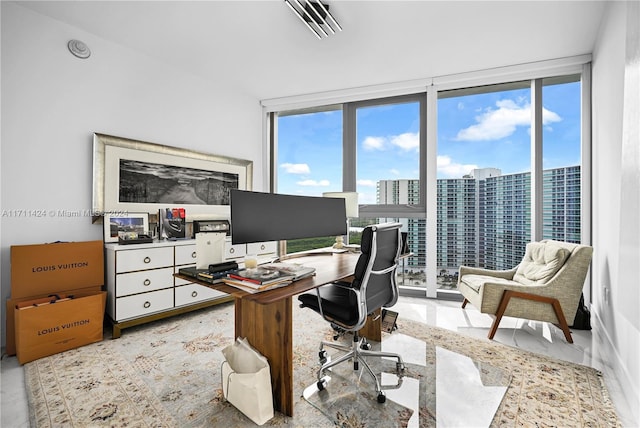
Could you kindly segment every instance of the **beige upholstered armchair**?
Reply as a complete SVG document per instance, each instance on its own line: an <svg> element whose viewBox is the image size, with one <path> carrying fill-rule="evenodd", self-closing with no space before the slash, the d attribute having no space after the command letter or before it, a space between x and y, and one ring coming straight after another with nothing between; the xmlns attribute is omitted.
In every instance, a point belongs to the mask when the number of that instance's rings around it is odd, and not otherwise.
<svg viewBox="0 0 640 428"><path fill-rule="evenodd" d="M469 302L479 309L481 313L494 314L495 319L488 335L488 339L493 339L502 316L508 316L548 322L558 325L563 331L567 342L574 343L568 326L573 323L592 256L593 247L551 240L527 243L525 255L520 264L511 270L499 271L463 266L459 267L458 289L464 297L462 308Z"/></svg>

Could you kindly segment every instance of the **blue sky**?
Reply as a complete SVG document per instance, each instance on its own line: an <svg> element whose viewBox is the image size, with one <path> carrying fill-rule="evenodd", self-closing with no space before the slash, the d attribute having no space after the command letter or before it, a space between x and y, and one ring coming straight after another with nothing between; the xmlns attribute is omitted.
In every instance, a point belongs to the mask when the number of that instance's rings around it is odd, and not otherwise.
<svg viewBox="0 0 640 428"><path fill-rule="evenodd" d="M439 99L438 104L438 178L459 178L477 168L493 167L501 169L503 174L530 171L530 89L522 89ZM324 191L342 191L342 112L336 111L281 117L278 122L278 193L320 196ZM357 114L357 178L360 203L375 203L376 181L383 180L418 178L419 159L418 146L419 121L417 103L361 108ZM580 154L580 82L546 86L543 90L543 169L578 165Z"/></svg>

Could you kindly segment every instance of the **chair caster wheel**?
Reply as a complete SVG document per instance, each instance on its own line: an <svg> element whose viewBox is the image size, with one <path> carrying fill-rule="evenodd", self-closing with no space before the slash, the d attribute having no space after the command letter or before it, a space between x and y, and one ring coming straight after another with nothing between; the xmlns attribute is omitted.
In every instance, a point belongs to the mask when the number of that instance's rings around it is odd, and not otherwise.
<svg viewBox="0 0 640 428"><path fill-rule="evenodd" d="M326 351L324 350L323 350L318 353L320 365L321 364L325 364L326 363L328 359L328 355Z"/></svg>
<svg viewBox="0 0 640 428"><path fill-rule="evenodd" d="M372 347L370 343L366 342L363 342L360 347L361 349L366 350L371 350Z"/></svg>
<svg viewBox="0 0 640 428"><path fill-rule="evenodd" d="M380 403L385 403L386 399L386 397L384 393L382 392L380 392L377 397L377 402Z"/></svg>
<svg viewBox="0 0 640 428"><path fill-rule="evenodd" d="M400 372L404 372L405 369L405 365L402 363L397 363L396 366L397 371Z"/></svg>
<svg viewBox="0 0 640 428"><path fill-rule="evenodd" d="M323 379L323 380L317 382L316 385L317 389L320 391L324 390L326 386L327 383L326 380Z"/></svg>

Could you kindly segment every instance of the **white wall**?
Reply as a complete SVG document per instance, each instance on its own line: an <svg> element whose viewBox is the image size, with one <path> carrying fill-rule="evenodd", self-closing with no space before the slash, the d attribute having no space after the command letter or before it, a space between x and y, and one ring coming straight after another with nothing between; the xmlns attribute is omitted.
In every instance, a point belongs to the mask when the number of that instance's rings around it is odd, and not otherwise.
<svg viewBox="0 0 640 428"><path fill-rule="evenodd" d="M58 241L80 241L102 239L102 226L91 222L91 217L73 218L49 215L59 210L90 210L92 201L92 133L97 132L250 160L254 162L254 189L262 191L262 114L258 100L237 92L225 82L212 83L175 69L123 47L33 12L14 3L1 2L2 33L1 60L1 211L1 244L2 346L5 338L4 300L10 295L10 246ZM90 47L92 54L86 61L72 56L66 46L69 39L80 39ZM42 210L45 216L17 215L13 210Z"/></svg>
<svg viewBox="0 0 640 428"><path fill-rule="evenodd" d="M637 156L637 148L640 143L637 133L633 136L624 130L634 121L638 122L638 117L631 114L629 102L625 105L625 97L637 99L638 78L635 74L635 92L631 81L625 82L625 44L627 32L634 33L634 28L627 28L627 16L631 9L631 2L611 2L601 28L593 59L593 209L593 242L594 248L592 309L604 327L607 337L603 339L609 346L605 361L610 361L612 370L623 384L625 393L638 421L640 377L640 298L638 282L640 278L640 237L638 217L638 202L640 198L640 167ZM630 154L629 147L636 147L635 156ZM637 21L635 25L636 38L638 27Z"/></svg>

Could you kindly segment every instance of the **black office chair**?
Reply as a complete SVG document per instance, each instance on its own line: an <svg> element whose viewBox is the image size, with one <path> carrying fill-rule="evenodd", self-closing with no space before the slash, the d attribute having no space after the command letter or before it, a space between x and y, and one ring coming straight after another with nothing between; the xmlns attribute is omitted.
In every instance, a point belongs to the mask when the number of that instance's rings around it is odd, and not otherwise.
<svg viewBox="0 0 640 428"><path fill-rule="evenodd" d="M398 298L398 288L396 282L396 273L402 242L399 223L387 223L369 226L363 230L361 245L361 253L356 266L352 282L338 282L317 288L316 291L303 294L298 297L302 307L308 307L319 313L335 327L354 333L353 342L351 347L331 342L321 342L319 355L322 366L318 372L317 386L320 391L326 387L327 381L324 372L334 366L347 360L353 360L354 370L358 370L361 362L374 379L376 384L377 399L379 403L385 402L386 397L379 380L364 357L389 357L397 359L396 368L400 375L405 369L404 363L400 355L386 352L372 351L365 338L360 338L358 331L365 326L368 315L381 308L393 306ZM336 360L328 361L325 346L347 352Z"/></svg>

